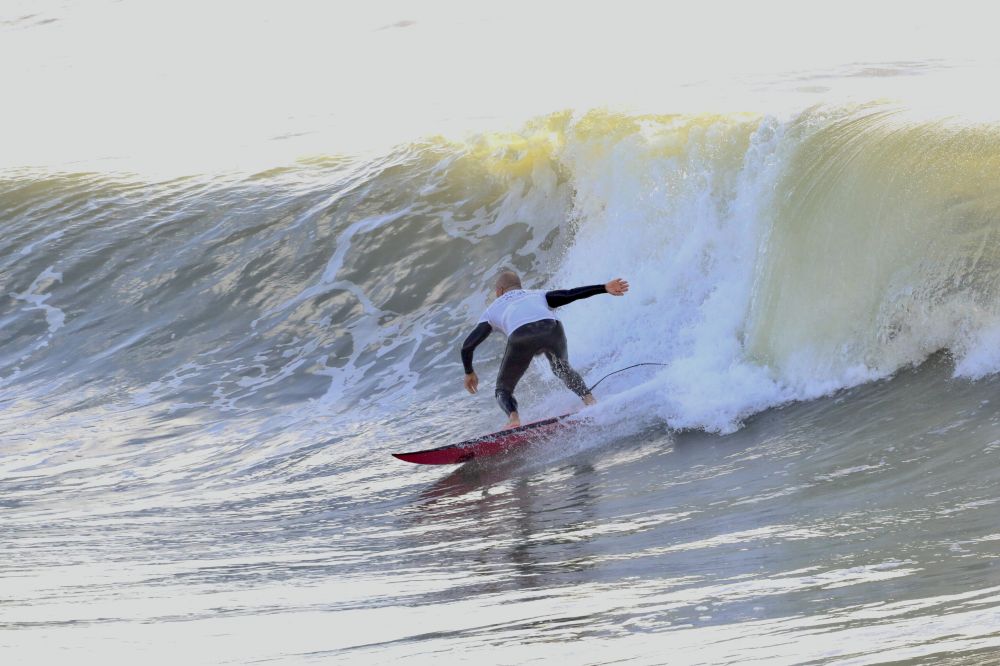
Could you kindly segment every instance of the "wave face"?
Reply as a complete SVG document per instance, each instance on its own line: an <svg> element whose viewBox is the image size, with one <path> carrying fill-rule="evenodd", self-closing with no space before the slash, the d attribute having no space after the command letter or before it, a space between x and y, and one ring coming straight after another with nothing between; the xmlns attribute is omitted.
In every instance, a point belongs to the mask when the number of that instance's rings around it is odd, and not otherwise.
<svg viewBox="0 0 1000 666"><path fill-rule="evenodd" d="M626 275L635 286L629 297L564 310L574 358L593 377L632 362L658 361L669 367L616 388L673 427L729 432L751 413L892 374L944 348L955 358L956 374L976 378L1000 369L997 220L1000 209L993 178L1000 164L1000 133L995 127L912 120L901 110L876 105L850 109L812 109L784 121L762 116L629 116L595 112L541 117L517 133L479 136L466 142L427 141L372 160L324 159L244 177L179 179L155 184L95 175L9 174L2 183L3 225L0 271L5 287L0 382L15 402L60 413L153 404L174 414L208 410L236 412L309 405L337 412L453 395L457 344L484 304L489 277L505 264L521 270L530 286L574 286Z"/></svg>
<svg viewBox="0 0 1000 666"><path fill-rule="evenodd" d="M806 399L891 374L944 348L955 357L958 374L975 377L996 371L998 249L996 221L1000 212L993 173L1000 164L1000 135L994 127L952 127L943 122L913 121L900 111L876 106L847 110L811 110L782 124L770 118L627 119L595 137L575 129L560 159L569 164L576 194L572 214L578 233L556 275L565 282L583 282L595 266L623 267L637 283L636 299L616 304L612 318L595 317L584 324L587 359L608 367L624 361L667 360L672 366L653 383L652 406L674 426L730 431L747 415L785 401ZM601 354L605 347L629 351ZM566 318L583 323L575 311Z"/></svg>
<svg viewBox="0 0 1000 666"><path fill-rule="evenodd" d="M450 650L518 663L544 655L568 661L661 663L665 648L681 663L858 663L927 658L939 663L975 663L999 650L995 514L1000 423L991 408L1000 382L1000 126L924 117L887 104L812 108L782 117L754 114L628 115L597 111L539 116L516 131L478 134L462 141L433 136L374 157L322 157L264 171L155 180L104 174L6 170L0 178L0 510L4 511L1 622L13 661L58 661L69 652L123 664L155 658L186 662L433 659ZM433 446L494 429L503 418L488 389L504 345L496 334L477 350L484 390L474 398L462 392L459 346L485 306L490 279L504 265L517 269L529 287L573 287L626 276L633 288L625 298L597 297L564 308L571 359L590 382L633 363L663 363L614 375L599 387L587 429L496 466L463 467L451 474L404 465L387 454ZM532 368L517 390L527 420L578 407L545 367Z"/></svg>

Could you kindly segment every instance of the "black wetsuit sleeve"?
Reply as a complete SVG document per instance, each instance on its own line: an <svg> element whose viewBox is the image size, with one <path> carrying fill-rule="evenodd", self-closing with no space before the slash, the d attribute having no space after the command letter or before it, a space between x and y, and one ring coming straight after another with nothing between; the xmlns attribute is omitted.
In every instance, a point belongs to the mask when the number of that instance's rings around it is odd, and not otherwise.
<svg viewBox="0 0 1000 666"><path fill-rule="evenodd" d="M466 374L471 374L473 370L472 362L474 351L478 345L484 341L489 336L492 331L492 326L486 322L480 322L465 340L461 350L461 356L464 368Z"/></svg>
<svg viewBox="0 0 1000 666"><path fill-rule="evenodd" d="M580 287L574 289L549 291L545 294L546 302L550 308L557 308L577 300L608 292L607 291L604 284L595 285Z"/></svg>

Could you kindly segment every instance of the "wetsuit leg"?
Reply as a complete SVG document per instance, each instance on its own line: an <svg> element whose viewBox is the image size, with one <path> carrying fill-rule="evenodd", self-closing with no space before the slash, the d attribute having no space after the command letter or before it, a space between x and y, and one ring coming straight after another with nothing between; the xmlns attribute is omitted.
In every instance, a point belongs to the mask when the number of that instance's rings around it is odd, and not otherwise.
<svg viewBox="0 0 1000 666"><path fill-rule="evenodd" d="M561 322L555 321L554 331L549 336L550 341L544 351L553 372L569 389L582 398L589 393L585 382L578 372L571 367L568 360L568 349L566 337Z"/></svg>
<svg viewBox="0 0 1000 666"><path fill-rule="evenodd" d="M518 406L513 394L515 387L529 366L532 359L539 351L533 337L529 335L519 335L523 329L518 329L508 339L507 345L496 382L495 396L500 406L507 415L517 410Z"/></svg>
<svg viewBox="0 0 1000 666"><path fill-rule="evenodd" d="M545 353L554 372L568 388L581 397L589 393L583 379L569 364L565 333L561 323L557 320L548 319L530 323L518 328L510 335L497 379L495 395L500 406L508 415L513 411L517 411L517 402L513 395L515 387L529 366L532 358L538 354Z"/></svg>

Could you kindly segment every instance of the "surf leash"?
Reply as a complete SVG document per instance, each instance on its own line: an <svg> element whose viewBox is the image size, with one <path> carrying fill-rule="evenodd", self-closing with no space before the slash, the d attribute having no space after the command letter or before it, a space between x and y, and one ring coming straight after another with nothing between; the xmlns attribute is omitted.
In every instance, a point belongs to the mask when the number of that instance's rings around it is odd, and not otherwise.
<svg viewBox="0 0 1000 666"><path fill-rule="evenodd" d="M613 375L636 367L645 366L665 366L670 365L665 363L647 362L642 363L638 363L609 373L603 377L587 389L589 393L599 384L609 377Z"/></svg>

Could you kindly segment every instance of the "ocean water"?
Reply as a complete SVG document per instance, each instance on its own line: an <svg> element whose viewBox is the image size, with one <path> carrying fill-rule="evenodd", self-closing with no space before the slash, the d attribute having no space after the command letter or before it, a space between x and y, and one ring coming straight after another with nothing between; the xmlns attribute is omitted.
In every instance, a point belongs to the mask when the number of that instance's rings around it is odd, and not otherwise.
<svg viewBox="0 0 1000 666"><path fill-rule="evenodd" d="M272 138L322 146L288 159L247 138L252 159L227 167L168 161L147 142L129 154L125 141L101 155L81 143L35 160L8 155L0 176L0 652L3 663L425 663L834 664L1000 664L1000 123L966 98L928 99L983 71L979 65L927 59L866 62L740 78L742 108L709 85L674 86L643 110L582 103L502 118L463 115L451 134L432 123L402 139L339 151L326 120L299 114ZM477 350L476 365L486 391L465 394L458 348L487 303L490 278L504 265L515 268L530 288L567 288L625 276L633 287L624 298L596 297L562 309L572 361L590 382L620 367L655 362L608 378L578 425L519 456L449 468L407 465L389 453L437 446L497 429L504 422L489 389L504 345L496 334ZM517 390L525 420L541 418L579 406L542 363L534 364ZM44 12L10 18L0 36L40 39L76 15L56 3ZM387 38L406 48L410 25L397 10Z"/></svg>

